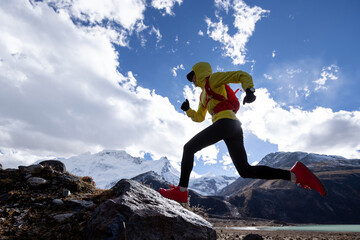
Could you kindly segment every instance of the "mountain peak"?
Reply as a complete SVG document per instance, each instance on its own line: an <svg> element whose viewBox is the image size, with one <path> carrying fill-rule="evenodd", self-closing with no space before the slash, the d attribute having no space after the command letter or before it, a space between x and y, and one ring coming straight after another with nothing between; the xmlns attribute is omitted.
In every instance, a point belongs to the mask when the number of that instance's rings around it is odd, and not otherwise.
<svg viewBox="0 0 360 240"><path fill-rule="evenodd" d="M273 153L270 153L263 158L259 163L258 165L265 165L273 167L285 167L290 168L294 165L296 161L300 161L307 164L313 164L319 162L327 162L325 161L332 162L330 161L348 160L345 158L340 156L330 155L324 155L312 153L300 152L277 152Z"/></svg>

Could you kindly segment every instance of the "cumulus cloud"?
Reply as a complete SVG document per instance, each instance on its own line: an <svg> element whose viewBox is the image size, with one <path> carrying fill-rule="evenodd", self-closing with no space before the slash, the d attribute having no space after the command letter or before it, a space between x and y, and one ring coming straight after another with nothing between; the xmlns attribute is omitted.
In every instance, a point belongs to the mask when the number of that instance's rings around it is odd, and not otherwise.
<svg viewBox="0 0 360 240"><path fill-rule="evenodd" d="M234 35L229 35L229 28L227 24L223 23L223 18L217 14L217 21L215 22L208 18L205 19L207 26L207 33L213 40L217 41L221 44L224 55L229 57L233 60L233 64L237 65L246 63L245 57L247 52L246 45L255 30L255 25L262 17L266 17L270 12L269 10L265 10L257 6L251 7L246 5L243 0L224 1L218 0L220 1L215 1L215 6L220 10L225 10L227 15L230 7L233 12L234 20L233 25L237 31Z"/></svg>
<svg viewBox="0 0 360 240"><path fill-rule="evenodd" d="M220 161L223 165L228 165L233 163L231 158L228 152L226 153L225 153Z"/></svg>
<svg viewBox="0 0 360 240"><path fill-rule="evenodd" d="M269 92L265 89L256 89L257 100L253 104L246 106L244 110L238 113L245 129L250 131L263 140L278 145L279 151L300 151L317 153L322 154L331 154L343 156L349 158L360 158L360 144L358 140L360 133L360 111L355 111L351 112L345 111L341 111L335 112L328 108L318 107L312 110L303 110L299 108L291 107L287 110L283 108L271 98Z"/></svg>
<svg viewBox="0 0 360 240"><path fill-rule="evenodd" d="M195 156L197 159L201 159L204 163L204 165L208 165L217 164L218 162L218 156L219 150L216 145L213 145L209 146L196 153Z"/></svg>
<svg viewBox="0 0 360 240"><path fill-rule="evenodd" d="M168 14L169 15L174 15L172 9L177 2L179 6L181 5L183 1L181 0L152 0L151 5L153 7L159 10L164 10L166 11L162 14L164 15Z"/></svg>
<svg viewBox="0 0 360 240"><path fill-rule="evenodd" d="M49 5L53 6L59 10L68 12L71 16L79 20L88 21L92 24L101 25L103 20L111 20L117 23L123 27L128 30L133 30L137 22L144 19L143 13L146 8L144 0L120 0L122 1L104 0L100 1L94 0L64 0L60 1L54 0L45 0Z"/></svg>
<svg viewBox="0 0 360 240"><path fill-rule="evenodd" d="M125 76L118 71L118 55L108 37L99 31L88 32L78 28L73 22L70 15L65 12L56 12L45 3L41 2L31 3L27 1L13 0L15 1L2 1L0 9L1 32L0 39L0 147L1 151L0 160L4 167L13 167L20 163L30 163L40 158L59 156L67 157L89 151L95 152L104 149L123 149L134 155L139 155L145 152L151 152L154 157L166 156L175 161L180 161L183 144L200 129L183 114L176 111L168 98L157 95L154 90L138 87L134 72L127 72Z"/></svg>
<svg viewBox="0 0 360 240"><path fill-rule="evenodd" d="M79 29L83 29L85 31L96 35L100 32L104 35L108 37L110 41L123 47L129 47L129 37L135 30L138 34L148 27L143 23L144 17L144 12L146 8L146 4L145 0L124 0L120 1L106 0L102 1L90 0L64 0L60 1L54 0L44 0L47 4L55 9L58 13L69 15ZM87 24L77 24L82 22ZM140 40L144 43L144 38Z"/></svg>

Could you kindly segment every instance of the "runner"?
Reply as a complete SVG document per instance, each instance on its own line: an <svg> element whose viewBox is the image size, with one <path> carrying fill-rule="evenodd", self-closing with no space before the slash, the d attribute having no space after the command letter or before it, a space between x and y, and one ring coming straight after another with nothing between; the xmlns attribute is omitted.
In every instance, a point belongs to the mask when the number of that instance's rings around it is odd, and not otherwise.
<svg viewBox="0 0 360 240"><path fill-rule="evenodd" d="M188 198L188 189L190 175L193 168L194 154L204 148L223 140L227 147L231 158L240 176L244 178L269 179L279 179L291 181L301 185L303 188L314 189L319 192L322 196L326 196L326 189L315 175L302 163L297 161L290 171L266 166L251 166L248 162L243 140L243 132L241 127L241 123L237 118L235 114L238 108L232 97L231 101L229 97L232 93L228 89L227 84L232 83L241 83L246 93L243 104L254 102L256 99L254 86L252 78L248 73L241 71L217 72L213 74L210 64L206 62L199 62L194 65L191 72L187 75L187 79L197 87L202 89L199 105L197 111L190 108L187 98L180 108L195 122L204 122L207 111L212 115L212 120L213 124L194 136L190 141L185 144L182 157L180 181L178 186L171 185L169 189L160 188L159 192L165 197L180 202L187 202Z"/></svg>

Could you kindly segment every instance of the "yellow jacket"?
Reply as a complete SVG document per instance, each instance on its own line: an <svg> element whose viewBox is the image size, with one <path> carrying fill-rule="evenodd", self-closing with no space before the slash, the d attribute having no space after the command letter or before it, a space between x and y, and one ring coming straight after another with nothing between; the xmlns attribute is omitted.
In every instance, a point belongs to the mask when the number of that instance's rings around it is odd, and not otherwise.
<svg viewBox="0 0 360 240"><path fill-rule="evenodd" d="M208 103L207 108L205 108L208 97L204 88L206 81L206 77L210 76L209 81L210 86L213 91L226 97L227 97L226 90L224 84L235 83L241 83L244 90L251 87L254 87L252 77L248 73L241 71L217 72L212 75L212 70L210 64L206 62L199 62L194 65L191 70L195 72L196 80L196 86L201 88L202 92L197 112L190 108L190 109L186 111L187 116L191 118L194 122L200 122L204 121L207 111L212 112L214 108L220 101L214 99L210 99ZM212 120L213 123L220 119L226 118L231 119L237 120L235 113L231 110L225 110L213 115Z"/></svg>

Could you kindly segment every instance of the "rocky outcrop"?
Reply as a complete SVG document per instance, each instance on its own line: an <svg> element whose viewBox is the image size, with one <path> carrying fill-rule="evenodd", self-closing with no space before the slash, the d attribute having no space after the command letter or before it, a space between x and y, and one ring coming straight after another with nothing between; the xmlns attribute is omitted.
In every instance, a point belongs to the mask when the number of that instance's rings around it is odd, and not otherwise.
<svg viewBox="0 0 360 240"><path fill-rule="evenodd" d="M28 166L22 166L17 169L0 169L0 239L126 239L172 239L184 239L179 236L190 236L186 239L196 239L190 237L195 235L197 239L216 239L216 234L209 223L200 217L184 208L176 202L165 199L156 191L134 181L122 180L111 189L107 190L96 189L91 177L79 177L47 165L35 164ZM183 231L180 235L179 231Z"/></svg>
<svg viewBox="0 0 360 240"><path fill-rule="evenodd" d="M93 213L88 223L86 230L86 239L183 239L216 239L216 233L209 222L184 208L177 202L163 198L159 193L132 180L120 180L112 189L115 195L115 199L110 199L100 205Z"/></svg>
<svg viewBox="0 0 360 240"><path fill-rule="evenodd" d="M66 168L65 164L58 160L44 160L46 161L41 161L39 164L43 166L45 166L62 173L65 173L66 172Z"/></svg>
<svg viewBox="0 0 360 240"><path fill-rule="evenodd" d="M200 210L199 213L202 212L210 217L227 216L232 216L231 208L228 207L229 203L225 201L225 198L220 196L203 196L195 191L189 189L189 204L191 208ZM137 176L131 179L144 184L148 186L156 191L160 188L169 188L169 183L164 180L160 175L153 171L150 171L143 174Z"/></svg>

